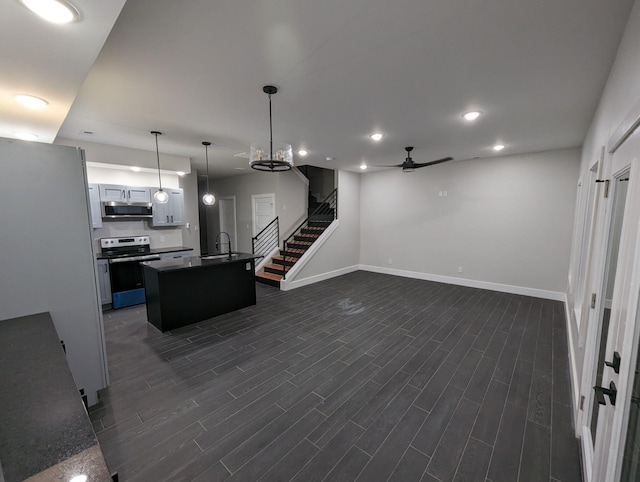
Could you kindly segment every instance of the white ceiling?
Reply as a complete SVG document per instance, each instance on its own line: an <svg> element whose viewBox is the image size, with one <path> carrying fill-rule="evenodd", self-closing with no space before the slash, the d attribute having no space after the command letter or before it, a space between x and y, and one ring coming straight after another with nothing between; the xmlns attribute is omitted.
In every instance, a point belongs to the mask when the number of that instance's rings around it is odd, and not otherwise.
<svg viewBox="0 0 640 482"><path fill-rule="evenodd" d="M495 142L505 143L504 155L578 146L582 144L615 55L633 0L346 0L186 0L128 0L90 71L88 66L123 1L74 0L84 18L68 30L41 27L16 0L1 0L0 15L11 20L11 28L0 33L0 41L26 50L26 61L5 48L1 55L4 72L15 66L15 77L0 80L3 119L25 122L18 113L9 112L4 94L18 90L59 99L62 106L39 128L59 137L151 150L156 146L150 130L161 130L160 152L192 157L197 169L204 168L203 140L211 141L211 174L220 176L243 173L233 167L247 167L248 160L232 156L247 151L251 141L268 138L268 99L261 86L272 83L281 90L272 98L274 138L309 150L307 159L296 158L296 163L357 170L362 160L371 165L403 162L405 145L415 145L413 160L423 162L448 155L458 159L492 156ZM484 115L472 124L462 121L462 112L479 109ZM53 59L46 52L58 43L66 47ZM379 129L386 136L377 144L367 135ZM54 83L61 92L47 90ZM2 124L2 135L11 137Z"/></svg>

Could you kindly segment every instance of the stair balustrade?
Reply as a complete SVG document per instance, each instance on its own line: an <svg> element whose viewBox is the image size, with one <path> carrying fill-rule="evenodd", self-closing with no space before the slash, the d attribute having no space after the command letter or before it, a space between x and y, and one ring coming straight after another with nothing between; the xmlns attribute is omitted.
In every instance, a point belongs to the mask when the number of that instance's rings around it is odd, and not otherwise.
<svg viewBox="0 0 640 482"><path fill-rule="evenodd" d="M262 257L268 256L272 251L278 247L279 241L279 220L277 216L252 239L252 250L253 254Z"/></svg>

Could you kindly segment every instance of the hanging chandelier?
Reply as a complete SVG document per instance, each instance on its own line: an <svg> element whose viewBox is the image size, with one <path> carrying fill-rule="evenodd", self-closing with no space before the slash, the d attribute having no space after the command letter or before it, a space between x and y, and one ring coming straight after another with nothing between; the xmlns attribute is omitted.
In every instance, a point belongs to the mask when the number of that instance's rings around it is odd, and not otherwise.
<svg viewBox="0 0 640 482"><path fill-rule="evenodd" d="M157 159L158 172L159 184L159 189L154 193L153 198L156 203L160 204L164 204L168 202L169 197L167 193L162 189L161 178L160 164L158 144L158 135L162 135L162 133L158 131L150 131L151 134L155 135L155 139Z"/></svg>
<svg viewBox="0 0 640 482"><path fill-rule="evenodd" d="M215 204L216 199L214 195L210 192L209 185L209 170L208 151L208 147L212 143L204 140L202 143L205 147L206 169L206 193L202 196L202 200L203 204L207 206L211 206Z"/></svg>
<svg viewBox="0 0 640 482"><path fill-rule="evenodd" d="M269 96L269 114L270 136L267 149L266 143L252 143L250 153L250 167L257 170L274 172L279 171L286 171L292 169L293 165L293 159L292 148L290 144L281 144L274 149L272 130L272 119L271 96L279 90L274 86L267 85L263 87L263 91Z"/></svg>

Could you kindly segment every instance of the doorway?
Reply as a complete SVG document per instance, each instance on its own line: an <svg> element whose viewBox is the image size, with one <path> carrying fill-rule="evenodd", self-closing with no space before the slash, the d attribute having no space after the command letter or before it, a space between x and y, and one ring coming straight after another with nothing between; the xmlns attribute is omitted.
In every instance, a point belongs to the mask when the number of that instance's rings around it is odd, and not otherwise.
<svg viewBox="0 0 640 482"><path fill-rule="evenodd" d="M219 205L219 220L220 232L225 232L229 235L230 247L228 241L224 237L220 237L220 250L227 252L228 250L237 251L237 237L236 214L236 203L235 196L228 197L222 197L218 199Z"/></svg>
<svg viewBox="0 0 640 482"><path fill-rule="evenodd" d="M271 193L269 194L252 195L252 208L253 230L252 236L254 237L264 229L275 217L275 194Z"/></svg>
<svg viewBox="0 0 640 482"><path fill-rule="evenodd" d="M640 441L640 433L638 425L638 402L634 394L640 386L640 382L637 378L638 360L638 346L640 342L640 316L638 311L640 294L640 186L638 182L640 143L640 130L636 129L613 153L610 172L609 229L608 236L602 244L605 270L600 270L598 294L600 298L593 311L598 313L601 329L593 346L597 356L593 364L585 368L593 373L594 386L599 387L592 393L597 402L589 404L588 431L587 436L592 439L595 434L592 464L587 465L588 479L592 481L605 482L635 480L635 474L639 471L638 460Z"/></svg>

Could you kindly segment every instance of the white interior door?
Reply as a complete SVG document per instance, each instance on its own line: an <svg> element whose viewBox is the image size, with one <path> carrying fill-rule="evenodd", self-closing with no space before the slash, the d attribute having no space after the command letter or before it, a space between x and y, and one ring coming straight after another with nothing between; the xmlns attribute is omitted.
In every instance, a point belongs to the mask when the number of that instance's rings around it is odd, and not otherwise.
<svg viewBox="0 0 640 482"><path fill-rule="evenodd" d="M610 180L614 206L624 206L619 237L618 248L614 279L603 282L602 297L606 308L607 291L611 297L609 323L606 338L606 347L603 361L611 363L616 352L620 355L620 365L618 370L604 362L601 371L601 386L607 389L616 387L615 405L610 397L604 396L605 404L599 405L595 431L596 435L594 451L592 481L615 482L622 480L637 480L636 475L639 471L640 435L637 424L639 398L634 394L634 388L640 388L640 380L637 380L637 354L640 335L638 305L640 290L640 159L640 130L637 129L613 154ZM615 226L616 215L615 210L612 214L612 222Z"/></svg>
<svg viewBox="0 0 640 482"><path fill-rule="evenodd" d="M236 205L235 196L231 197L223 197L218 199L218 201L220 232L225 232L229 234L231 245L231 251L237 251L237 238L236 215ZM220 249L226 252L227 250L227 241L223 235L220 239Z"/></svg>
<svg viewBox="0 0 640 482"><path fill-rule="evenodd" d="M253 215L253 236L261 232L275 217L275 194L262 194L260 195L252 195Z"/></svg>

